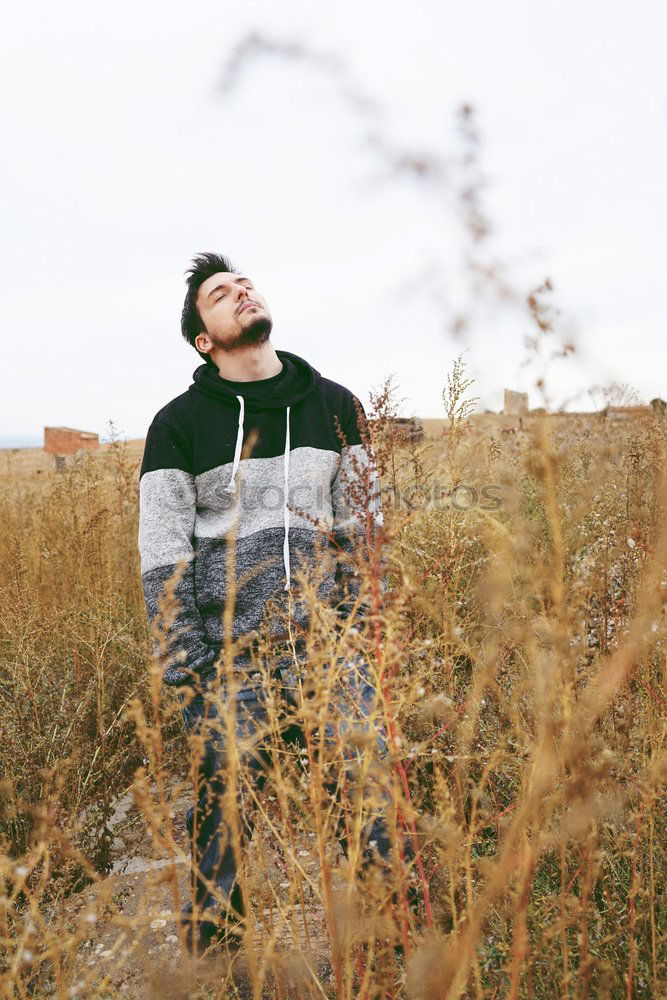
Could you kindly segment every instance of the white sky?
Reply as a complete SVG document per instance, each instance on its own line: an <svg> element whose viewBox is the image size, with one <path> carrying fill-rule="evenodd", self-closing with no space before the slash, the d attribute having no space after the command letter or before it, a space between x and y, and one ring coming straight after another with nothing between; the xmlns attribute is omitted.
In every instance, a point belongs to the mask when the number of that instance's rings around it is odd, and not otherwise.
<svg viewBox="0 0 667 1000"><path fill-rule="evenodd" d="M482 139L483 207L495 230L485 255L505 261L513 283L523 294L550 275L565 334L576 336L577 356L548 364L547 380L552 403L581 394L571 408L592 408L588 386L614 380L630 383L644 400L667 395L665 324L667 297L667 93L665 4L641 0L630 7L619 0L504 1L397 4L340 1L327 7L304 0L235 3L118 2L100 6L68 1L13 8L5 17L0 63L5 153L0 164L2 366L0 435L41 434L44 424L68 425L105 434L110 418L123 436L142 437L156 410L188 387L200 357L179 335L185 268L194 253L211 249L229 255L265 295L274 317L273 345L304 356L325 375L348 386L367 404L369 390L394 371L408 413L442 417L441 392L454 357L463 349L481 407L501 409L503 386L529 391L531 406L541 405L534 368L523 367L525 335L534 332L524 310L475 299L474 322L466 341L455 341L446 330L455 306L471 301L459 266L467 248L450 186L439 190L415 179L393 176L362 140L369 123L346 99L335 79L302 62L271 56L249 60L229 95L219 89L223 66L248 32L337 55L355 86L383 106L381 128L391 144L452 160L461 153L454 113L464 100L475 105Z"/></svg>

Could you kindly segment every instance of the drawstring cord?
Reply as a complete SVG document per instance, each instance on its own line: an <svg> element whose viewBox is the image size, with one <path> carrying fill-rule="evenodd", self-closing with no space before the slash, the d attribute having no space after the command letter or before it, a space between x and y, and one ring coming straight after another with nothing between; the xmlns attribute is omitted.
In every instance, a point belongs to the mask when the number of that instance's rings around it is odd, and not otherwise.
<svg viewBox="0 0 667 1000"><path fill-rule="evenodd" d="M231 477L229 482L225 490L227 492L235 492L235 477L239 466L243 440L244 406L244 398L240 395L236 395L240 405L237 434Z"/></svg>
<svg viewBox="0 0 667 1000"><path fill-rule="evenodd" d="M289 469L290 445L290 406L288 405L286 409L286 432L284 458L284 538L283 553L286 581L284 589L289 591L290 587L290 568L289 545L289 520L288 497Z"/></svg>

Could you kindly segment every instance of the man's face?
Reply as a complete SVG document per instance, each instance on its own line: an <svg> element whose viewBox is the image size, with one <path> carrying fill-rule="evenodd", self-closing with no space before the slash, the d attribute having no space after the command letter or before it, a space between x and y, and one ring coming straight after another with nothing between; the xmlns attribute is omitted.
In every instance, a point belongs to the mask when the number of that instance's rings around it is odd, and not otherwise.
<svg viewBox="0 0 667 1000"><path fill-rule="evenodd" d="M226 352L230 352L248 346L258 346L268 340L272 327L272 318L265 299L257 292L250 278L225 272L219 272L206 279L199 288L196 302L205 331L197 335L196 345L200 351L210 352L212 347Z"/></svg>

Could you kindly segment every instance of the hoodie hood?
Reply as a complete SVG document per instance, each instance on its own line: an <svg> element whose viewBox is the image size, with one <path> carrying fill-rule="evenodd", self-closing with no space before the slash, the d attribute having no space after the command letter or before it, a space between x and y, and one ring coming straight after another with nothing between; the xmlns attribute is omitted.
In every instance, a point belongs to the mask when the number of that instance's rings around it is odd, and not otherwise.
<svg viewBox="0 0 667 1000"><path fill-rule="evenodd" d="M193 375L194 382L188 391L198 391L219 399L238 411L237 436L230 480L224 490L230 493L236 493L236 475L239 468L243 441L245 411L286 409L285 423L286 429L283 462L284 477L283 484L283 506L284 528L283 559L285 571L285 590L289 592L291 573L289 546L289 524L290 518L288 505L290 449L290 415L291 407L305 398L315 389L321 378L320 373L299 356L286 351L275 350L285 367L283 374L268 397L255 401L250 396L246 402L242 394L234 392L220 377L218 367L204 363L196 369Z"/></svg>
<svg viewBox="0 0 667 1000"><path fill-rule="evenodd" d="M282 409L300 402L316 388L321 378L320 373L302 358L288 351L276 350L276 354L286 368L271 394L260 401L253 400L250 396L245 400L245 408L249 411L272 409ZM193 383L190 387L190 391L201 392L225 402L237 412L239 406L239 397L223 380L220 376L218 367L213 364L203 363L193 372Z"/></svg>

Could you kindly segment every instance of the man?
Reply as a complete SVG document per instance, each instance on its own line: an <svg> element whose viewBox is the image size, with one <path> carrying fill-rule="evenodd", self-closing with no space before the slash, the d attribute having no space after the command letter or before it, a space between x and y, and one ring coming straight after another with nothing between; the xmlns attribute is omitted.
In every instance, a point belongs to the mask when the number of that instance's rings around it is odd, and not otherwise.
<svg viewBox="0 0 667 1000"><path fill-rule="evenodd" d="M303 358L271 345L272 318L265 299L249 278L239 274L227 258L208 252L192 259L181 323L182 334L205 361L195 370L191 387L158 411L148 430L141 470L139 542L143 589L150 622L158 617L158 602L171 576L185 566L174 593L180 607L165 642L155 638L155 653L163 669L163 681L177 689L188 734L203 733L206 747L198 768L202 793L185 820L192 842L194 899L181 914L193 946L205 947L216 932L215 910L220 901L239 922L245 911L230 832L230 819L221 813L227 758L224 713L217 712L205 694L219 676L227 638L233 642L233 671L238 678L235 740L245 748L241 763L255 773L258 789L266 778L266 754L246 747L266 721L265 691L252 668L253 641L263 628L275 646L275 672L293 681L285 696L294 707L294 658L304 670L309 611L292 576L303 565L319 574L317 597L335 609L341 624L354 612L360 626L368 609L358 603L359 588L349 556L361 538L372 546L382 520L379 483L370 450L362 441L363 407L349 389L325 378ZM350 663L339 702L354 726L368 729L375 694L365 671ZM381 857L388 858L391 843L381 815L368 833L368 853L376 844ZM351 480L366 494L365 512L349 502ZM246 844L252 832L252 818L244 813L240 820ZM386 755L386 744L375 730L377 746ZM253 440L252 457L243 450Z"/></svg>

